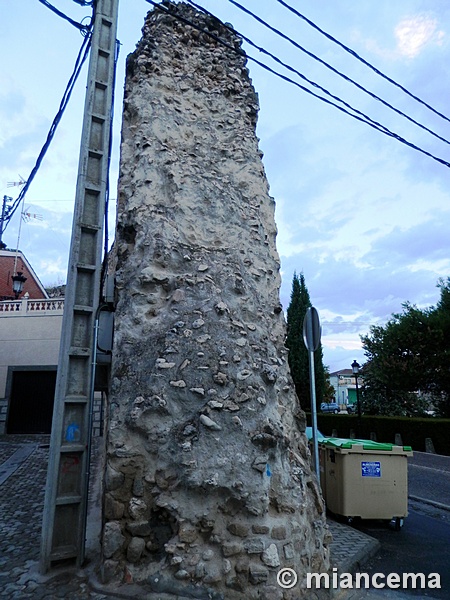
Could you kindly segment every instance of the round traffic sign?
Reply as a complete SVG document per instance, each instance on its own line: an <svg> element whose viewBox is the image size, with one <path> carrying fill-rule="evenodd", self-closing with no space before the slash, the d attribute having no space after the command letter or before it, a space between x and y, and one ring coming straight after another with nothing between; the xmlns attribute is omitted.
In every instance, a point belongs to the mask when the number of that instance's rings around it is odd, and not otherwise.
<svg viewBox="0 0 450 600"><path fill-rule="evenodd" d="M306 348L310 351L316 351L320 345L321 335L321 329L319 317L318 312L314 307L309 307L305 315L303 323L303 337Z"/></svg>

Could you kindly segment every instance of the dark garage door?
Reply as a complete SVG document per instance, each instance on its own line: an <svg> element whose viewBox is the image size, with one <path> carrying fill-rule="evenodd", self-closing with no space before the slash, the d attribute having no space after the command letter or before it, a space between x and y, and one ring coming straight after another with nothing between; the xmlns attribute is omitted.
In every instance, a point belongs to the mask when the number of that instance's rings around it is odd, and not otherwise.
<svg viewBox="0 0 450 600"><path fill-rule="evenodd" d="M37 371L30 370L26 371L14 371L12 375L12 383L7 425L7 433L12 434L39 433L50 433L51 429L56 377L56 370L41 370Z"/></svg>

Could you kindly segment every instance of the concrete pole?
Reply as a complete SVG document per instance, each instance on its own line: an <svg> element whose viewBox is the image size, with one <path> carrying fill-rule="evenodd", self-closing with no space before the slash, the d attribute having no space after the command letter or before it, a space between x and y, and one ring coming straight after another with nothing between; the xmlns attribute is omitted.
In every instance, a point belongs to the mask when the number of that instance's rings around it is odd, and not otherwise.
<svg viewBox="0 0 450 600"><path fill-rule="evenodd" d="M115 54L118 8L118 0L96 0L83 125L71 244L55 398L41 542L41 572L46 573L55 561L74 559L79 567L84 561L85 521L89 467L91 390L94 373L92 362L94 354L95 320L100 297L104 216L109 157L112 105L115 69Z"/></svg>

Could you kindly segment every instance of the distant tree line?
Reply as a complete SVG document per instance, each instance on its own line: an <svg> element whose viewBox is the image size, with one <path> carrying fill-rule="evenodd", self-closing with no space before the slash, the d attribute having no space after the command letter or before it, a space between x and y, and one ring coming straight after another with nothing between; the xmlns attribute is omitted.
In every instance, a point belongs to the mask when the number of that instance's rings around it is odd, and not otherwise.
<svg viewBox="0 0 450 600"><path fill-rule="evenodd" d="M55 284L53 285L49 285L49 286L44 289L49 297L50 298L60 298L65 296L65 292L66 286L65 284Z"/></svg>
<svg viewBox="0 0 450 600"><path fill-rule="evenodd" d="M384 415L423 416L431 405L437 416L450 417L450 278L438 280L440 299L436 306L425 309L420 309L408 302L403 303L401 313L393 315L385 326L371 326L369 334L361 338L367 360L361 372L364 385L361 391L363 411L367 414Z"/></svg>

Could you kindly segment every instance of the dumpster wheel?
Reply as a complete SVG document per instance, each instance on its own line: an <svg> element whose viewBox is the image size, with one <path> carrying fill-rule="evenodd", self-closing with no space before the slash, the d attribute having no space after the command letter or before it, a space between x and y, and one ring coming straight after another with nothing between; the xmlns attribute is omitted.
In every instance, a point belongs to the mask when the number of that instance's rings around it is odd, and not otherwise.
<svg viewBox="0 0 450 600"><path fill-rule="evenodd" d="M393 517L390 522L389 525L394 531L401 531L401 527L402 528L404 523L404 519L400 517Z"/></svg>

